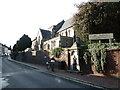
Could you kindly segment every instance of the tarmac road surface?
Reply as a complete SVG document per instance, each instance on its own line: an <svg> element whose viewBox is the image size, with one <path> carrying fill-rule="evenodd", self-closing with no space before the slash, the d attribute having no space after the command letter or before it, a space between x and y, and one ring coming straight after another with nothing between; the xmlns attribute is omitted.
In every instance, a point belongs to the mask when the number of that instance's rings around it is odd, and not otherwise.
<svg viewBox="0 0 120 90"><path fill-rule="evenodd" d="M5 80L3 81L7 83L6 84L2 83L4 87L2 88L85 88L89 90L90 89L92 90L93 88L89 86L73 82L74 81L68 81L70 80L63 79L59 77L47 74L43 72L41 72L37 70L21 64L9 61L6 57L3 57L0 61L2 61L2 73L1 71L2 75L2 79L0 80Z"/></svg>

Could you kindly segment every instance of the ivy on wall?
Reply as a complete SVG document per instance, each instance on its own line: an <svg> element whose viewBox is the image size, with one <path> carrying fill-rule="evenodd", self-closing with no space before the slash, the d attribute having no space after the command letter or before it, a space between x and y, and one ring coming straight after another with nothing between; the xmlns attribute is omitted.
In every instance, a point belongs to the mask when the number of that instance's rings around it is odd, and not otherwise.
<svg viewBox="0 0 120 90"><path fill-rule="evenodd" d="M111 49L120 48L120 43L111 43L113 44L105 43L95 43L93 44L89 44L88 47L88 51L85 52L83 56L84 59L87 64L87 61L90 56L91 57L91 61L93 62L95 66L95 70L98 72L103 71L101 72L105 72L105 64L107 64L106 61L106 49Z"/></svg>

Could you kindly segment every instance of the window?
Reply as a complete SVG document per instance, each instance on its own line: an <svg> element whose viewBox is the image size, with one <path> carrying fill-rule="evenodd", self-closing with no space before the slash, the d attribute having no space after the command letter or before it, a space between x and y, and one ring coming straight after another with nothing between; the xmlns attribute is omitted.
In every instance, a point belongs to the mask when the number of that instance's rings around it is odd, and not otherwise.
<svg viewBox="0 0 120 90"><path fill-rule="evenodd" d="M68 31L68 35L70 38L70 28Z"/></svg>
<svg viewBox="0 0 120 90"><path fill-rule="evenodd" d="M47 49L48 47L48 51L50 49L50 45L48 43Z"/></svg>

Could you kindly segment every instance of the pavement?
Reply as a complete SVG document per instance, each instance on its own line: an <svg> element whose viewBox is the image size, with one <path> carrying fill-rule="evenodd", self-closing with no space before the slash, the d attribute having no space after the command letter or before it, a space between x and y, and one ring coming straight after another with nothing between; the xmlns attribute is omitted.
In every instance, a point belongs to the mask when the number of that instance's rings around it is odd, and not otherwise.
<svg viewBox="0 0 120 90"><path fill-rule="evenodd" d="M53 75L59 77L69 80L73 81L74 82L80 83L91 86L96 88L105 89L111 89L115 90L113 89L117 90L115 89L119 90L120 88L120 79L106 76L102 76L98 75L90 74L85 75L80 73L65 71L67 70L62 70L55 68L55 72L49 71L48 71L46 66L45 65L41 65L37 64L29 63L17 61L10 59L9 60L14 62L23 64L33 68L40 71L41 72L42 72Z"/></svg>

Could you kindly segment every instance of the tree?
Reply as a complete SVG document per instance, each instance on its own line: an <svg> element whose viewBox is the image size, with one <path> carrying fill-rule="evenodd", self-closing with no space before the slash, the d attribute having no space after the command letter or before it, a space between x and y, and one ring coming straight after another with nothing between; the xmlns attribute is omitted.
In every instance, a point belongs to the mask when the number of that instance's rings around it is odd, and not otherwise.
<svg viewBox="0 0 120 90"><path fill-rule="evenodd" d="M29 36L24 34L16 43L13 47L13 48L11 56L14 60L15 59L19 52L19 51L23 51L27 48L30 48L32 44L31 38L27 37Z"/></svg>
<svg viewBox="0 0 120 90"><path fill-rule="evenodd" d="M29 36L24 34L16 43L13 47L13 52L16 52L23 51L27 48L30 48L32 44L31 38L27 37Z"/></svg>
<svg viewBox="0 0 120 90"><path fill-rule="evenodd" d="M18 54L18 49L17 44L14 44L13 48L11 52L11 57L12 59L16 59L16 57Z"/></svg>
<svg viewBox="0 0 120 90"><path fill-rule="evenodd" d="M18 51L17 45L16 43L13 47L13 52Z"/></svg>
<svg viewBox="0 0 120 90"><path fill-rule="evenodd" d="M30 48L32 44L31 38L27 37L29 36L24 34L17 42L16 44L18 48L18 51L23 51L27 48Z"/></svg>
<svg viewBox="0 0 120 90"><path fill-rule="evenodd" d="M95 3L91 2L87 2L89 3L84 3L80 5L77 5L78 11L79 12L74 15L75 28L74 26L74 28L76 31L77 36L80 37L81 40L86 41L88 40L88 34L92 34L107 33L114 33L114 37L118 43L119 41L120 43L120 2L93 2Z"/></svg>

